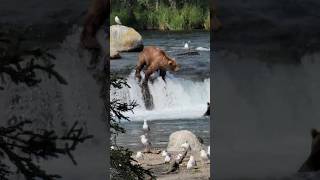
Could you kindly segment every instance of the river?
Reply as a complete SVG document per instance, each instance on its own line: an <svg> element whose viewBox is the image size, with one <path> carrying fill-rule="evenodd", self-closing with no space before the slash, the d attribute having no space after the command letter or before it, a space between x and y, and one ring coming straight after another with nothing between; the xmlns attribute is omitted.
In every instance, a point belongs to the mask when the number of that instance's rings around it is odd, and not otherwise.
<svg viewBox="0 0 320 180"><path fill-rule="evenodd" d="M121 53L122 59L111 61L111 72L127 79L130 88L125 88L119 91L112 88L110 93L111 99L117 98L125 102L129 102L135 100L138 104L133 113L125 113L132 121L123 123L127 133L120 135L117 139L117 143L133 150L137 150L142 149L139 136L143 134L142 129L143 120L147 119L150 123L151 133L150 132L151 141L155 147L165 148L167 144L170 134L178 130L187 129L203 139L205 145L209 145L210 137L210 122L209 118L203 116L207 107L207 102L210 102L210 70L209 66L210 60L210 33L205 31L177 32L141 31L145 46L156 46L161 48L167 52L170 57L176 58L177 63L181 65L180 71L168 74L166 84L159 76L153 83L149 83L150 91L153 97L154 110L147 110L144 105L140 87L134 77L134 68L137 62L137 57L138 53ZM200 48L199 55L177 55L186 52L183 44L189 40L191 49Z"/></svg>

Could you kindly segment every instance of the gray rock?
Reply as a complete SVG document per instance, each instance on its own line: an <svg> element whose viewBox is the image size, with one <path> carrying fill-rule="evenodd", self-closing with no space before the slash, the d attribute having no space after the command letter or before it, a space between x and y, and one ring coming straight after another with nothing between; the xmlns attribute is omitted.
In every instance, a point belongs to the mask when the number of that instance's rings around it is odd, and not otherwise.
<svg viewBox="0 0 320 180"><path fill-rule="evenodd" d="M180 146L187 141L190 145L192 151L199 151L202 149L202 145L199 141L198 137L194 134L191 132L187 130L180 130L182 131L177 131L171 134L169 138L169 141L167 149L169 151L181 151L185 150Z"/></svg>

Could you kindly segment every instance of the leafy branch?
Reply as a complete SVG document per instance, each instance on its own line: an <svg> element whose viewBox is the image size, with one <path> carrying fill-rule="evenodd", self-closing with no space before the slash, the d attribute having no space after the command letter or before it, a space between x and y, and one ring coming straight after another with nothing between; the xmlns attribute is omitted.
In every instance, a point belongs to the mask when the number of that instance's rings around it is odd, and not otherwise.
<svg viewBox="0 0 320 180"><path fill-rule="evenodd" d="M72 153L76 148L78 144L83 143L87 139L92 138L92 135L84 135L84 131L83 127L78 127L78 123L76 121L73 125L64 135L60 136L53 130L38 129L37 131L27 130L26 126L32 124L32 121L25 120L14 125L6 127L0 127L0 155L1 159L8 159L24 176L26 180L31 180L37 177L48 180L52 180L61 177L58 175L52 175L47 173L39 166L34 162L34 158L46 160L50 158L58 158L62 155L68 155L74 164L77 164L72 154ZM5 176L13 173L8 166L1 163L3 165L0 169L0 179L9 179Z"/></svg>

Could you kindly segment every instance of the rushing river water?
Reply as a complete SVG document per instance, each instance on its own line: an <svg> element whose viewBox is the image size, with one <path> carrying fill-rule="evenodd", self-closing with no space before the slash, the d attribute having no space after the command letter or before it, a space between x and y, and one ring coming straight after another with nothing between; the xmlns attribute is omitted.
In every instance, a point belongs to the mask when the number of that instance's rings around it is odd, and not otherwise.
<svg viewBox="0 0 320 180"><path fill-rule="evenodd" d="M142 97L141 88L134 77L134 68L137 62L137 57L138 53L121 53L122 59L111 61L111 72L115 73L126 78L130 88L126 88L119 90L111 89L110 95L111 99L116 98L124 102L136 101L139 105L134 109L134 113L125 113L132 121L124 123L127 133L119 136L117 141L119 145L123 145L132 149L137 150L142 148L139 137L142 133L142 124L144 119L150 121L151 135L151 141L157 147L165 148L170 134L178 130L186 129L191 131L203 139L205 144L209 145L209 118L203 117L207 107L207 102L210 102L210 32L199 31L182 33L170 33L154 31L141 32L145 46L157 46L165 50L170 57L176 58L177 63L181 65L180 71L173 73L168 73L166 84L159 76L153 83L149 83L150 92L153 98L154 110L147 110ZM177 55L189 51L184 48L184 42L191 41L190 45L192 50L198 49L199 55Z"/></svg>

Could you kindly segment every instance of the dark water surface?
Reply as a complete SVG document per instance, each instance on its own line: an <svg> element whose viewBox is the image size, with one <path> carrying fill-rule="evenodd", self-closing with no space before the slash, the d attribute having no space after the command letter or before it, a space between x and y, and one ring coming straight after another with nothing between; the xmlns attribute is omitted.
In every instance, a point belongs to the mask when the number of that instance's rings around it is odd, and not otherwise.
<svg viewBox="0 0 320 180"><path fill-rule="evenodd" d="M199 137L203 139L205 145L208 146L210 143L210 133L209 118L204 117L197 119L177 119L159 120L155 120L148 122L148 124L151 130L149 134L151 142L153 146L159 148L166 149L170 134L173 132L181 130L188 130L192 132ZM131 121L133 122L123 123L124 127L126 130L126 134L123 134L117 137L118 146L119 145L126 147L134 151L139 151L143 150L144 146L142 145L139 137L145 133L142 129L143 121Z"/></svg>
<svg viewBox="0 0 320 180"><path fill-rule="evenodd" d="M184 77L190 79L201 79L208 78L210 73L210 69L208 65L210 61L210 32L206 31L175 32L148 31L141 31L140 34L142 35L144 44L146 46L155 46L159 47L167 52L169 56L176 59L177 63L181 65L181 70L177 73L173 73L178 77ZM123 75L127 75L133 70L137 63L138 58L138 53L121 53L122 59L116 60L111 60L111 72L116 73ZM187 56L189 55L182 55L178 56L178 54L187 52L188 50L184 49L184 43L191 40L190 46L193 50L198 47L207 48L207 51L198 51L200 55Z"/></svg>

